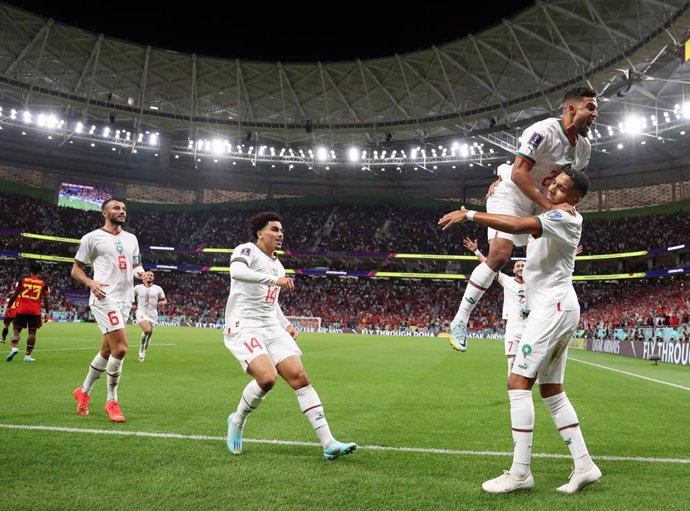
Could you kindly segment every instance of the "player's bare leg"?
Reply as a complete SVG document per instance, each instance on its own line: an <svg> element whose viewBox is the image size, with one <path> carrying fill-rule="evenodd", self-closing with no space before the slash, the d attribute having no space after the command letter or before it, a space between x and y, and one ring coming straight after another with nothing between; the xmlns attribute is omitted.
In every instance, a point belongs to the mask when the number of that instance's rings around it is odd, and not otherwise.
<svg viewBox="0 0 690 511"><path fill-rule="evenodd" d="M451 323L450 340L451 346L458 351L465 351L467 347L467 324L471 313L485 292L494 280L497 272L501 270L510 259L513 247L512 240L500 238L490 240L489 253L486 260L477 266L473 271L470 277L457 312Z"/></svg>
<svg viewBox="0 0 690 511"><path fill-rule="evenodd" d="M11 349L9 353L6 358L6 362L10 362L19 351L18 347L18 343L20 338L21 328L19 328L15 325L12 333L11 340Z"/></svg>
<svg viewBox="0 0 690 511"><path fill-rule="evenodd" d="M295 391L300 408L314 429L324 450L324 458L331 460L351 453L357 448L356 444L339 442L333 436L325 416L323 407L320 398L311 384L310 380L304 368L300 357L295 355L287 358L279 363L276 367L278 372Z"/></svg>
<svg viewBox="0 0 690 511"><path fill-rule="evenodd" d="M33 362L36 360L32 356L33 349L35 348L36 340L37 329L30 328L28 331L27 344L27 348L25 353L24 362Z"/></svg>
<svg viewBox="0 0 690 511"><path fill-rule="evenodd" d="M153 332L153 328L149 321L143 319L139 324L142 330L140 341L140 345L139 349L138 358L140 362L144 362L147 348L148 348L150 339Z"/></svg>
<svg viewBox="0 0 690 511"><path fill-rule="evenodd" d="M232 454L240 454L242 451L242 441L243 429L248 415L252 412L259 406L266 395L273 387L276 383L278 374L269 356L262 354L253 359L248 366L247 371L253 378L244 389L236 410L227 417L228 431L226 440L228 449Z"/></svg>

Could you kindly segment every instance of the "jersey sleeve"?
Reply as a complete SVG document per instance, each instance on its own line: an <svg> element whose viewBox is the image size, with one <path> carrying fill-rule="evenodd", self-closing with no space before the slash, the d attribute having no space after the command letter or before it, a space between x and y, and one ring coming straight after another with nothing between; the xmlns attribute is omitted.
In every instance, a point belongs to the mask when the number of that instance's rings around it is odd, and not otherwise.
<svg viewBox="0 0 690 511"><path fill-rule="evenodd" d="M550 143L549 138L549 133L543 125L538 124L528 127L524 132L521 141L517 156L534 164L541 155L548 151L548 147Z"/></svg>
<svg viewBox="0 0 690 511"><path fill-rule="evenodd" d="M91 238L88 233L81 238L77 252L75 256L75 260L80 263L85 264L89 264L92 262L91 251Z"/></svg>
<svg viewBox="0 0 690 511"><path fill-rule="evenodd" d="M579 241L581 233L582 223L581 217L572 215L569 213L559 210L550 210L536 217L540 224L541 230L540 236L548 238L559 239L569 244L576 246Z"/></svg>
<svg viewBox="0 0 690 511"><path fill-rule="evenodd" d="M585 143L582 157L578 163L576 170L585 170L588 165L590 160L591 154L591 144L588 139L584 138L583 143Z"/></svg>
<svg viewBox="0 0 690 511"><path fill-rule="evenodd" d="M134 248L132 258L132 265L135 267L141 264L140 250L139 249L138 240L135 236L134 239Z"/></svg>
<svg viewBox="0 0 690 511"><path fill-rule="evenodd" d="M502 272L498 272L497 275L497 280L500 285L505 288L506 286L507 281L510 280L510 277Z"/></svg>
<svg viewBox="0 0 690 511"><path fill-rule="evenodd" d="M250 266L253 258L255 249L249 244L243 244L236 247L231 256L230 263L236 262L236 261L244 263L248 266Z"/></svg>
<svg viewBox="0 0 690 511"><path fill-rule="evenodd" d="M158 300L162 300L166 299L166 297L165 293L163 289L159 287L158 298Z"/></svg>

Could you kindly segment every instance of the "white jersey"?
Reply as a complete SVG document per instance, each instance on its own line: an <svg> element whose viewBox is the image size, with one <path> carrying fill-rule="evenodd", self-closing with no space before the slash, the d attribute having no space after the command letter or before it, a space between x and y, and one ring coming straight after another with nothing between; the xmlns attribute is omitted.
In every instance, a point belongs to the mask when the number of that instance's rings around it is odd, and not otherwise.
<svg viewBox="0 0 690 511"><path fill-rule="evenodd" d="M530 174L536 186L542 194L546 194L549 185L561 171L570 169L581 170L585 169L589 162L591 153L591 145L588 139L578 134L576 139L572 141L568 138L562 120L558 118L548 118L529 126L523 133L520 139L520 145L517 155L533 164ZM511 180L512 166L509 172L501 171L500 175L505 180ZM531 202L517 187L517 191L525 201Z"/></svg>
<svg viewBox="0 0 690 511"><path fill-rule="evenodd" d="M582 232L582 217L577 211L574 216L566 212L558 210L550 210L537 217L541 227L541 234L530 241L527 246L527 256L523 277L526 284L527 304L531 311L544 309L571 310L579 311L580 307L572 282L572 274L574 270L576 252Z"/></svg>
<svg viewBox="0 0 690 511"><path fill-rule="evenodd" d="M123 302L131 305L133 301L133 268L139 265L139 248L136 236L123 230L117 235L101 229L97 229L84 235L81 239L75 260L83 264L93 264L93 280L109 285L103 288L108 300L114 302ZM94 304L100 300L91 292L89 304Z"/></svg>
<svg viewBox="0 0 690 511"><path fill-rule="evenodd" d="M239 328L263 328L282 327L277 316L277 307L280 288L275 285L278 279L285 276L285 270L281 262L275 257L264 252L255 243L246 243L238 246L234 249L231 259L231 264L237 261L246 264L249 268L266 276L266 283L244 282L231 277L231 284L225 312L225 319L226 331L233 331Z"/></svg>
<svg viewBox="0 0 690 511"><path fill-rule="evenodd" d="M505 320L525 322L521 316L520 311L526 301L525 283L520 284L514 278L500 272L498 274L498 281L504 290L504 297L502 314L502 318Z"/></svg>
<svg viewBox="0 0 690 511"><path fill-rule="evenodd" d="M139 313L145 317L158 318L158 301L165 299L165 294L163 290L160 286L153 284L149 287L148 287L143 284L140 284L134 287L134 300L137 306L137 313Z"/></svg>

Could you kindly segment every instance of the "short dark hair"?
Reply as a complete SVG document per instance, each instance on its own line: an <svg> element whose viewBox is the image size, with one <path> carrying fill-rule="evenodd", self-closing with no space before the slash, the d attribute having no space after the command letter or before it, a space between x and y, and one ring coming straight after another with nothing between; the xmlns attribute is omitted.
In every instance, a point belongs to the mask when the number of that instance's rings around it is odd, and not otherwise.
<svg viewBox="0 0 690 511"><path fill-rule="evenodd" d="M125 200L120 198L116 198L114 197L109 199L108 199L103 202L101 208L102 211L104 211L109 203L114 201L119 202L125 203Z"/></svg>
<svg viewBox="0 0 690 511"><path fill-rule="evenodd" d="M563 106L570 102L575 101L579 101L585 98L596 98L598 95L596 91L589 87L576 87L567 91L564 97L563 102Z"/></svg>
<svg viewBox="0 0 690 511"><path fill-rule="evenodd" d="M32 274L38 274L41 272L42 268L40 263L36 261L30 261L28 265L29 269Z"/></svg>
<svg viewBox="0 0 690 511"><path fill-rule="evenodd" d="M250 238L255 241L258 237L257 232L265 227L269 222L273 221L277 221L282 223L282 218L278 213L274 212L267 211L259 213L251 218L249 222L249 228Z"/></svg>
<svg viewBox="0 0 690 511"><path fill-rule="evenodd" d="M588 176L583 172L579 170L572 169L568 169L563 171L564 174L568 175L573 182L575 190L580 193L580 198L584 198L588 191L590 186L590 181Z"/></svg>

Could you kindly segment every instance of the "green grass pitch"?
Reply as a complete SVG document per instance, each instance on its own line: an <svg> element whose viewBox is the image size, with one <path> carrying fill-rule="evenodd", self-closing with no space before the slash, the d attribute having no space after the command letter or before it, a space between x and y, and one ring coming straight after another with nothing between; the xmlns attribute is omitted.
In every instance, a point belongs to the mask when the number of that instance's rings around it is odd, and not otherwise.
<svg viewBox="0 0 690 511"><path fill-rule="evenodd" d="M248 379L223 345L220 331L162 327L156 330L145 364L136 360L139 330L128 326L131 348L124 365L119 397L127 423L111 424L104 413L105 376L93 388L90 416L77 416L71 391L81 383L100 340L95 324L49 325L40 330L35 363L25 363L21 352L10 364L0 359L0 472L3 476L0 510L188 510L347 509L360 510L403 509L572 510L687 509L690 474L690 368L571 350L565 389L577 410L588 446L604 474L602 481L571 497L554 491L567 480L571 467L569 455L535 389L536 421L532 469L536 483L533 491L507 495L487 495L481 489L481 483L511 466L512 452L503 346L497 341L471 341L467 353L454 353L445 339L312 334L300 336L304 364L322 400L332 431L339 440L357 442L360 447L354 454L331 462L323 460L310 424L300 413L294 394L282 380L247 422L243 455L233 457L225 447L226 417L234 408ZM153 433L157 435L119 435L115 432Z"/></svg>

